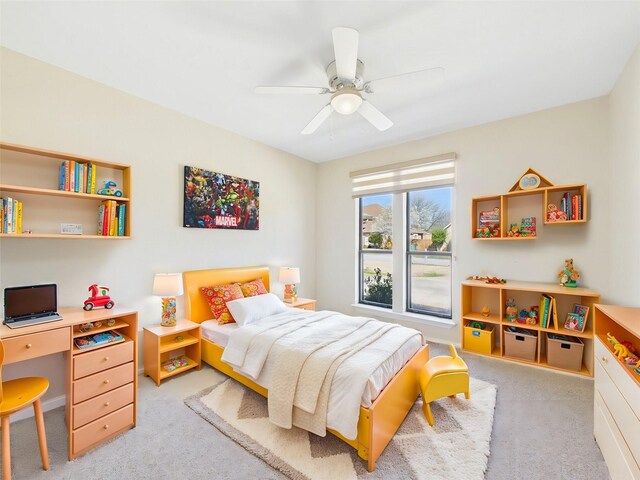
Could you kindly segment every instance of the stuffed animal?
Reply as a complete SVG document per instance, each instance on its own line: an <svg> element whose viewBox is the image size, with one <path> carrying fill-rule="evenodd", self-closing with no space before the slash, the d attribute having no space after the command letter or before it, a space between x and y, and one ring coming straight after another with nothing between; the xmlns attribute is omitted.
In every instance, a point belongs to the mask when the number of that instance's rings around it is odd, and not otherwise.
<svg viewBox="0 0 640 480"><path fill-rule="evenodd" d="M574 269L573 264L573 259L566 259L564 269L559 272L558 277L560 281L560 285L566 287L575 288L577 285L577 280L581 277L578 271Z"/></svg>

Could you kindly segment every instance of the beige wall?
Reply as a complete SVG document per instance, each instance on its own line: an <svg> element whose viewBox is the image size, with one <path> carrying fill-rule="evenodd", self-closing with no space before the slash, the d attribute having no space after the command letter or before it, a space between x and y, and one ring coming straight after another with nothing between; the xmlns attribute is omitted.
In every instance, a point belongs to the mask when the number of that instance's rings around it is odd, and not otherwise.
<svg viewBox="0 0 640 480"><path fill-rule="evenodd" d="M612 294L609 286L610 240L608 219L610 214L608 171L610 167L609 150L608 97L595 99L406 143L321 164L318 170L317 199L317 293L320 307L360 313L349 306L355 301L357 293L354 277L357 270L356 251L356 208L350 196L349 171L451 152L458 154L454 213L453 320L459 321L459 282L470 275L489 273L509 279L554 282L565 258L574 257L576 267L582 274L582 285L603 292L605 300ZM471 240L470 207L472 197L506 192L528 167L532 167L556 184L571 183L587 183L589 188L590 221L584 225L542 226L542 201L528 197L533 203L531 214L538 218L538 240L523 242L480 242ZM408 325L421 329L428 338L459 342L459 328L438 328L415 322L403 321Z"/></svg>
<svg viewBox="0 0 640 480"><path fill-rule="evenodd" d="M127 241L16 240L0 240L0 287L55 281L59 287L59 305L80 305L87 296L87 287L93 283L109 285L115 302L138 310L140 325L160 322L160 300L151 294L154 273L229 266L267 264L272 267L272 286L277 294L282 288L277 282L277 266L293 265L301 267L300 295L315 296L315 164L97 83L6 49L1 49L1 140L63 151L132 165L132 239ZM182 227L183 165L191 165L261 181L260 231L245 231L186 229ZM60 374L63 368L62 356L51 357L51 362L36 362L18 373L48 374L52 379L51 397L62 393L64 382ZM17 375L17 368L9 365L4 372L7 378ZM25 227L28 223L28 205L25 201ZM183 302L178 298L178 312L182 312Z"/></svg>
<svg viewBox="0 0 640 480"><path fill-rule="evenodd" d="M623 305L640 306L640 250L638 246L640 241L640 46L638 46L610 95L611 163L611 223L609 227L611 238L609 249L611 253L611 267L610 298L612 302Z"/></svg>

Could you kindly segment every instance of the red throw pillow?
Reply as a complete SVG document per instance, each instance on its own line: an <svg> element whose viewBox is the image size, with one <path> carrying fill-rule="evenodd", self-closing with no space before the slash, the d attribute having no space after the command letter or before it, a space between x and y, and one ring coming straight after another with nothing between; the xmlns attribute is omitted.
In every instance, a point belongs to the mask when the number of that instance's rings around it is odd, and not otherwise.
<svg viewBox="0 0 640 480"><path fill-rule="evenodd" d="M262 278L259 278L253 281L240 285L240 288L245 298L246 297L251 297L259 295L267 294L268 292L264 285Z"/></svg>
<svg viewBox="0 0 640 480"><path fill-rule="evenodd" d="M227 302L238 299L244 298L242 291L240 288L239 284L229 284L227 285L223 285L207 287L201 287L201 290L205 297L214 316L214 319L221 325L236 322L225 304Z"/></svg>

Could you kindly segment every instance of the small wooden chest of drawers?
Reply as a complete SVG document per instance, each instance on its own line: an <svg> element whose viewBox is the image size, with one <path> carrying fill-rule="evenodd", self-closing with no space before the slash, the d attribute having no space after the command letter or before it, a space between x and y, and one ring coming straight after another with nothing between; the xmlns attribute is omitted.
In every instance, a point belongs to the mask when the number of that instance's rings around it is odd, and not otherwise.
<svg viewBox="0 0 640 480"><path fill-rule="evenodd" d="M71 402L68 408L69 442L69 456L74 459L103 442L135 426L136 416L136 340L128 335L136 335L135 326L131 325L118 330L125 338L123 342L84 351L73 347L70 360L71 368Z"/></svg>
<svg viewBox="0 0 640 480"><path fill-rule="evenodd" d="M594 382L594 434L607 464L612 480L640 480L640 375L626 365L614 355L612 342L608 340L608 333L618 341L629 341L640 348L640 308L630 308L602 305L595 305L595 316L596 338L594 344L595 367Z"/></svg>

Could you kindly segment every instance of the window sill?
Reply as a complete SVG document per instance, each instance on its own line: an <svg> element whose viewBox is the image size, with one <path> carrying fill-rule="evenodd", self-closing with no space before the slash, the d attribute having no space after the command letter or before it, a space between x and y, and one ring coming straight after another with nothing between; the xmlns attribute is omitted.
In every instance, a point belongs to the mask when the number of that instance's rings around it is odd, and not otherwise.
<svg viewBox="0 0 640 480"><path fill-rule="evenodd" d="M446 319L428 315L418 314L407 312L395 312L389 309L373 306L357 303L359 304L350 304L354 309L361 312L393 320L408 321L418 323L422 325L426 324L429 325L442 328L453 328L457 324L451 319Z"/></svg>

